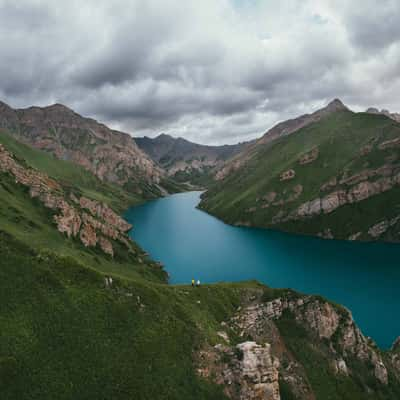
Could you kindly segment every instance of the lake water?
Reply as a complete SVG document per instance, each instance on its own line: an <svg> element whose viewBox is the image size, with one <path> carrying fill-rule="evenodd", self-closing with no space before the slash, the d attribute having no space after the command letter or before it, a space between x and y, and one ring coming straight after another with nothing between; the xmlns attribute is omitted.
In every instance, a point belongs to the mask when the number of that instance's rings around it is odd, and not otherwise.
<svg viewBox="0 0 400 400"><path fill-rule="evenodd" d="M205 283L225 281L258 280L272 287L289 287L308 294L319 294L349 308L364 334L370 336L383 348L389 348L396 337L400 335L400 295L398 286L400 282L400 245L379 243L360 243L324 240L261 229L230 226L195 208L200 198L200 192L189 192L160 199L129 209L125 217L134 227L130 234L154 259L162 262L170 275L170 282L175 284L182 283L189 284L192 278Z"/></svg>

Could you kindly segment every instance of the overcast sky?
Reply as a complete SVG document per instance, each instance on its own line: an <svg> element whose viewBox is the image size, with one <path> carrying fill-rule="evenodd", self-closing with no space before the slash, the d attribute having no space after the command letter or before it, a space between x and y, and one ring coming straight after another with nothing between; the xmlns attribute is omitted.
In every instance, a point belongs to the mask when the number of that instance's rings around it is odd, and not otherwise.
<svg viewBox="0 0 400 400"><path fill-rule="evenodd" d="M63 103L80 113L137 136L155 136L162 132L209 144L233 143L258 137L278 121L314 110L337 96L356 111L372 105L400 112L400 0L156 0L72 0L66 1L0 0L0 99L15 107Z"/></svg>

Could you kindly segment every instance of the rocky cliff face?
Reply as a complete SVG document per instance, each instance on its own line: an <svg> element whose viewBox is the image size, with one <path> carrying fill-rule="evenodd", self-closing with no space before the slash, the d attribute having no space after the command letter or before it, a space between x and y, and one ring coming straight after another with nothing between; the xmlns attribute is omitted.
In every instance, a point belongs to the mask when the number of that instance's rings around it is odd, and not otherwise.
<svg viewBox="0 0 400 400"><path fill-rule="evenodd" d="M377 169L366 169L361 172L346 178L332 178L322 186L321 192L328 191L328 193L304 203L288 215L278 214L274 217L274 223L311 217L321 214L328 214L347 204L357 203L371 197L385 192L400 184L400 165L387 164ZM384 233L388 227L396 224L400 218L400 215L388 220L384 220L370 227L370 232L373 237L377 237ZM368 179L374 178L373 182ZM289 198L286 203L291 201Z"/></svg>
<svg viewBox="0 0 400 400"><path fill-rule="evenodd" d="M131 246L126 233L132 227L106 205L84 197L78 197L73 192L67 193L59 183L45 174L25 166L23 162L18 160L0 144L0 172L11 174L17 183L27 187L32 198L36 198L46 207L54 211L53 218L58 230L68 237L77 237L87 247L94 247L99 246L102 251L112 256L114 255L113 242L119 241L131 251Z"/></svg>
<svg viewBox="0 0 400 400"><path fill-rule="evenodd" d="M318 386L337 381L338 389L343 382L348 381L347 390L354 390L355 395L364 393L365 399L386 398L396 398L392 391L392 386L399 384L399 364L398 340L389 353L381 352L371 339L365 337L357 327L349 311L317 297L300 295L290 291L282 291L281 295L270 300L264 300L258 295L254 295L251 304L243 308L239 308L235 316L229 321L223 322L219 334L223 342L213 346L207 345L200 353L198 359L198 373L202 376L224 386L225 394L232 399L260 399L279 400L283 391L289 398L304 399L321 399L321 387L314 387L314 368L321 368L327 376L327 382L318 381ZM320 363L315 365L314 357Z"/></svg>
<svg viewBox="0 0 400 400"><path fill-rule="evenodd" d="M43 108L35 107L15 110L0 101L0 127L6 130L20 140L35 147L52 153L58 158L71 161L80 165L94 174L102 180L118 184L138 194L154 190L157 194L160 190L156 187L165 173L147 155L140 150L128 134L112 130L92 119L82 117L65 106L58 104Z"/></svg>

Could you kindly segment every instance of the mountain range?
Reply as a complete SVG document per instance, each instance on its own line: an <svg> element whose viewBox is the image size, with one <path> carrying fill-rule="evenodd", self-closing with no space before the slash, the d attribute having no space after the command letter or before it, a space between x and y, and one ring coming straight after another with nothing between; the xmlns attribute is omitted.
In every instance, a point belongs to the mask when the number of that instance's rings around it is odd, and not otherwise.
<svg viewBox="0 0 400 400"><path fill-rule="evenodd" d="M400 398L400 339L390 349L382 350L359 330L349 310L318 296L305 295L289 289L273 289L255 282L207 284L196 288L185 285L168 285L168 273L127 235L132 226L120 216L127 207L175 190L187 190L188 186L176 182L179 164L187 174L181 181L196 179L193 170L202 171L201 182L208 187L199 206L231 223L265 227L326 237L365 240L399 240L399 166L400 125L394 118L378 112L354 113L336 99L326 107L314 113L278 124L257 141L236 146L203 146L167 136L142 140L139 147L130 136L83 117L60 105L15 110L2 103L0 111L0 399L68 399L75 398L134 399L375 400L394 400Z"/></svg>
<svg viewBox="0 0 400 400"><path fill-rule="evenodd" d="M271 228L329 238L355 240L379 240L398 241L400 225L397 211L398 141L399 122L398 114L370 108L363 113L354 113L336 98L320 110L278 123L257 140L236 145L208 146L163 134L156 137L133 138L128 134L113 130L95 120L83 117L63 105L57 104L46 107L31 107L24 109L13 109L4 103L0 103L0 129L27 144L50 153L56 157L82 166L101 180L120 187L138 197L147 199L197 187L208 188L199 207L232 224Z"/></svg>
<svg viewBox="0 0 400 400"><path fill-rule="evenodd" d="M135 139L136 144L150 157L166 170L168 175L178 181L188 181L192 183L203 183L216 170L222 167L227 160L239 153L251 143L241 143L234 145L210 146L197 144L182 138L175 138L169 135L161 134L154 138L144 137Z"/></svg>
<svg viewBox="0 0 400 400"><path fill-rule="evenodd" d="M119 185L128 190L144 197L154 197L166 193L170 187L168 180L164 181L166 174L153 160L140 150L130 135L112 129L92 119L83 117L62 104L56 104L46 107L31 107L24 109L13 109L6 104L0 102L0 128L27 144L50 153L62 160L67 160L82 166L103 181Z"/></svg>

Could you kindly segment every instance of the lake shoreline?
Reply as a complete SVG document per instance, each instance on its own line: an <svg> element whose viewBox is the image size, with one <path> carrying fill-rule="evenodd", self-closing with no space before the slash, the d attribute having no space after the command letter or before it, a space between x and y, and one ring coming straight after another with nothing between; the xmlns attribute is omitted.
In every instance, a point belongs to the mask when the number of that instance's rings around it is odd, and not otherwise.
<svg viewBox="0 0 400 400"><path fill-rule="evenodd" d="M400 305L400 300L396 300L397 287L396 282L400 281L400 272L397 267L397 261L400 257L400 247L395 244L376 242L371 243L321 239L317 237L291 234L262 228L253 228L232 226L197 208L200 191L182 193L151 201L128 210L124 217L135 226L130 234L153 259L161 261L170 276L169 285L190 284L191 279L198 279L205 284L221 282L239 282L255 280L274 288L290 288L301 293L320 295L337 304L342 304L352 311L357 322L366 334L374 338L381 348L389 348L400 331L400 324L393 316ZM375 320L370 315L376 315Z"/></svg>

